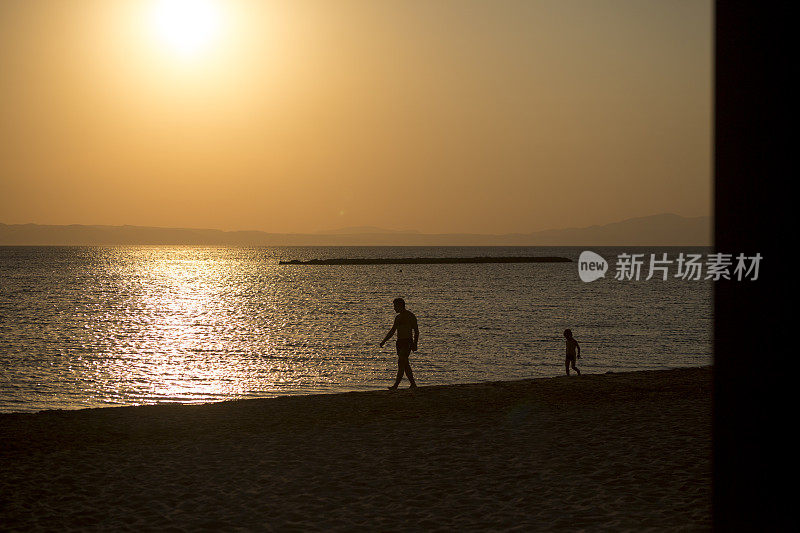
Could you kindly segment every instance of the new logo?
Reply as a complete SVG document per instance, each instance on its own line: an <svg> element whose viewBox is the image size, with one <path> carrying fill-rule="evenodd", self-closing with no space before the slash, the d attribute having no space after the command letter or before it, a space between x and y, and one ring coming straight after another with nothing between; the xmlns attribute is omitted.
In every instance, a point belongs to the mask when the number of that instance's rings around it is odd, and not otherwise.
<svg viewBox="0 0 800 533"><path fill-rule="evenodd" d="M584 251L579 255L578 266L580 279L584 282L591 282L605 276L605 274L608 269L608 264L603 257L591 251Z"/></svg>

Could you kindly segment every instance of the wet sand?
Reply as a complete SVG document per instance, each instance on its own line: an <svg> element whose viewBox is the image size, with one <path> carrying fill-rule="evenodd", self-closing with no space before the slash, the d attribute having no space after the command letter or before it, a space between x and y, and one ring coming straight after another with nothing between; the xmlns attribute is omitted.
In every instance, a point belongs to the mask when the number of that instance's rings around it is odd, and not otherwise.
<svg viewBox="0 0 800 533"><path fill-rule="evenodd" d="M623 530L658 529L703 530L711 528L711 368L694 368L429 387L414 391L378 391L239 401L193 406L168 405L0 415L0 529L197 530L351 530L355 528L382 530Z"/></svg>

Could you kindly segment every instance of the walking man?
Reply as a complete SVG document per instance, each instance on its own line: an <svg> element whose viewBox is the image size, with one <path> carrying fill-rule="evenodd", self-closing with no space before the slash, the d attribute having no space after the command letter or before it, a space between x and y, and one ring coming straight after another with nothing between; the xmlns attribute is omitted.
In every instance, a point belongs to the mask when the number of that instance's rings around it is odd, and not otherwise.
<svg viewBox="0 0 800 533"><path fill-rule="evenodd" d="M397 298L393 300L394 309L397 314L394 320L394 324L384 339L380 343L381 348L397 331L396 347L398 358L398 371L395 383L388 389L396 390L402 379L404 374L409 378L411 390L417 387L409 362L409 356L412 351L416 351L419 334L416 316L405 308L405 301L401 298Z"/></svg>

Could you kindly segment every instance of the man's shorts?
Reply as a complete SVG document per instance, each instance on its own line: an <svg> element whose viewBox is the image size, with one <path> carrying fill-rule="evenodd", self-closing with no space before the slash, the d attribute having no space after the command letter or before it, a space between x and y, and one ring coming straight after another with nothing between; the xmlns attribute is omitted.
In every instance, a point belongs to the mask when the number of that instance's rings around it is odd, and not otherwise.
<svg viewBox="0 0 800 533"><path fill-rule="evenodd" d="M412 344L412 339L408 338L409 339L398 339L396 342L396 347L398 356L402 356L406 357L410 356Z"/></svg>

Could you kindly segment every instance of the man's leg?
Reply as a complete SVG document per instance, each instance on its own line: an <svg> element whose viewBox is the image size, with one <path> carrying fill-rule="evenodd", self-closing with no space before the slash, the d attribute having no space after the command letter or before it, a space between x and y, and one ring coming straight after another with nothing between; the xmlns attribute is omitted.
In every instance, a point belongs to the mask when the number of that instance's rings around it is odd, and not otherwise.
<svg viewBox="0 0 800 533"><path fill-rule="evenodd" d="M569 368L570 364L570 360L566 358L565 363L566 375L570 376L570 370Z"/></svg>
<svg viewBox="0 0 800 533"><path fill-rule="evenodd" d="M405 368L404 362L402 357L398 352L398 370L395 383L390 388L391 390L396 389L400 383L402 379Z"/></svg>
<svg viewBox="0 0 800 533"><path fill-rule="evenodd" d="M578 375L580 375L580 371L577 367L576 365L576 361L573 359L571 364L573 369L575 370Z"/></svg>
<svg viewBox="0 0 800 533"><path fill-rule="evenodd" d="M408 356L404 358L405 360L405 368L404 366L406 376L407 376L410 382L411 388L416 388L417 386L414 378L413 375Z"/></svg>

